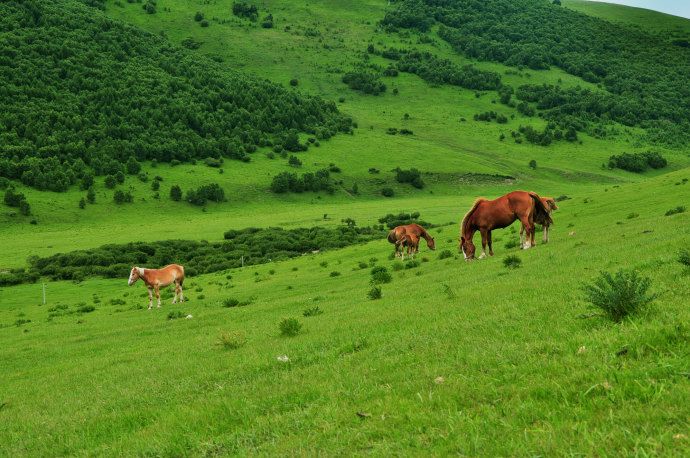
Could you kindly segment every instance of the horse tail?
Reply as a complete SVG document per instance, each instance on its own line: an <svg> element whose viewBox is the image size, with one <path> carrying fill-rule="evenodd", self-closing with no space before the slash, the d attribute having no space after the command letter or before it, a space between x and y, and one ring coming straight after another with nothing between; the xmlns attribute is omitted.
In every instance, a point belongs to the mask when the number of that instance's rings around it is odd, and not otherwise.
<svg viewBox="0 0 690 458"><path fill-rule="evenodd" d="M389 231L387 238L388 242L393 244L397 244L397 239L395 235L395 230L393 229Z"/></svg>
<svg viewBox="0 0 690 458"><path fill-rule="evenodd" d="M184 268L181 264L180 266L180 269L182 274L179 283L179 285L182 286L184 282L185 276Z"/></svg>
<svg viewBox="0 0 690 458"><path fill-rule="evenodd" d="M550 225L554 223L550 215L550 211L544 205L539 195L533 192L529 192L529 194L532 199L534 203L534 220L537 221L544 222L540 224Z"/></svg>
<svg viewBox="0 0 690 458"><path fill-rule="evenodd" d="M469 221L470 217L471 217L478 207L480 203L481 203L487 200L483 198L477 198L474 202L470 210L467 212L463 218L461 225L461 230L464 234L464 230ZM461 235L462 237L462 232Z"/></svg>

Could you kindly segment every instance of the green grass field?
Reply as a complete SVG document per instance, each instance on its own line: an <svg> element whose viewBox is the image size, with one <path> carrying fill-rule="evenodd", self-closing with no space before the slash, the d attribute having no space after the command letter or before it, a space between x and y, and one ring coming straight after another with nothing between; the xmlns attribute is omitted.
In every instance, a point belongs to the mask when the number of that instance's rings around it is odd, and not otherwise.
<svg viewBox="0 0 690 458"><path fill-rule="evenodd" d="M410 73L384 79L390 90L376 98L349 90L332 69L348 70L363 58L367 44L426 47L439 55L464 63L443 41L418 46L416 38L385 34L375 26L386 10L387 1L280 1L256 3L274 15L277 27L267 30L231 16L231 1L158 0L158 13L148 16L137 3L107 1L107 15L164 35L177 44L189 36L204 43L197 52L221 57L225 66L287 85L291 77L300 80L296 90L334 100L359 123L354 135L339 135L299 155L307 172L335 163L343 172L333 176L344 183L332 194L275 195L268 191L272 175L291 170L286 160L257 151L250 162L225 161L223 173L204 165L144 165L146 173L163 177L158 200L148 184L130 176L121 188L133 190L135 203L115 206L101 176L96 182L97 202L83 210L76 205L85 192L50 193L19 186L31 203L34 216L25 217L0 207L0 269L25 266L27 258L115 243L169 239L221 240L226 229L247 227L336 225L346 217L368 226L387 213L420 211L423 219L443 226L433 230L438 249L432 253L422 244L417 266L406 267L389 258L393 247L384 240L288 260L189 278L184 286L188 302L173 305L168 291L162 308L148 311L144 286L126 287L126 279L46 283L47 304L42 305L42 282L0 289L0 456L102 455L107 456L346 455L597 456L683 456L690 453L690 272L678 260L680 250L690 248L689 212L664 217L667 210L690 202L690 157L687 150L660 149L643 141L639 131L617 125L617 136L599 140L581 133L582 143L559 142L547 147L513 143L509 133L520 125L544 123L492 101L496 96L447 86L433 87ZM466 264L457 252L458 222L477 196L496 197L515 188L571 198L560 202L549 242L526 252L505 245L517 238L518 225L494 233L495 258ZM623 268L634 269L651 279L657 299L641 313L617 325L590 313L580 288L599 273ZM608 19L677 32L690 22L646 11L568 0L563 5ZM601 167L612 153L648 151L652 147L669 159L669 168L639 175ZM169 186L177 183L185 190L211 181L223 185L229 201L201 208L168 199ZM487 62L476 66L497 71L512 84L560 81L565 86L589 84L557 69L506 74L512 68ZM387 266L394 276L378 301L367 298L373 265ZM421 190L395 182L393 168L421 169L428 186ZM516 117L504 125L473 121L474 114L492 109ZM304 327L295 337L282 336L278 325L285 318L297 318ZM408 137L386 135L387 127L408 128L415 134ZM509 270L501 261L510 254L521 258L521 267ZM203 29L192 17L201 10L211 25ZM218 343L224 334L240 346L234 349ZM250 304L228 308L223 302L233 298ZM395 188L395 198L381 197L383 186ZM303 312L316 306L324 313L305 318ZM319 36L305 37L305 29L318 30ZM477 174L512 176L501 180ZM357 182L359 195L347 192Z"/></svg>

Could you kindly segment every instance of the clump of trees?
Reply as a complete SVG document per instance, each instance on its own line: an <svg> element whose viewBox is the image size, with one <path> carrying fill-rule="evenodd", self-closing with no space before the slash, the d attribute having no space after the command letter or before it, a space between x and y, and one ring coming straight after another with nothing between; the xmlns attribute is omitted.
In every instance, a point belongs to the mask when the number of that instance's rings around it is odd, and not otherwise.
<svg viewBox="0 0 690 458"><path fill-rule="evenodd" d="M256 6L246 2L233 2L232 11L235 16L243 18L248 19L253 22L256 22L258 18L258 10Z"/></svg>
<svg viewBox="0 0 690 458"><path fill-rule="evenodd" d="M364 71L352 71L343 75L342 82L348 85L351 89L360 91L366 94L378 95L386 91L386 85L382 82L378 76L372 73Z"/></svg>
<svg viewBox="0 0 690 458"><path fill-rule="evenodd" d="M335 186L330 178L330 173L328 169L324 169L313 172L308 172L299 176L295 173L289 172L283 172L273 177L270 189L275 193L286 193L290 192L299 193L307 191L317 192L325 191L332 194L335 190Z"/></svg>
<svg viewBox="0 0 690 458"><path fill-rule="evenodd" d="M389 229L392 229L398 226L416 223L427 228L433 227L435 226L420 219L420 212L414 212L411 213L388 214L378 219L378 222L384 225Z"/></svg>
<svg viewBox="0 0 690 458"><path fill-rule="evenodd" d="M508 122L508 118L505 115L497 113L494 111L489 111L473 115L475 121L484 121L488 122L495 121L500 124L504 124Z"/></svg>
<svg viewBox="0 0 690 458"><path fill-rule="evenodd" d="M620 155L613 155L609 157L608 167L612 169L617 168L636 173L640 173L650 168L655 169L660 169L666 167L668 163L666 159L662 155L657 152L647 151L649 152L637 153L623 153Z"/></svg>
<svg viewBox="0 0 690 458"><path fill-rule="evenodd" d="M6 189L4 196L4 201L7 206L18 208L21 214L27 216L31 214L31 210L30 205L26 199L25 195L23 193L16 191L14 187L10 186Z"/></svg>
<svg viewBox="0 0 690 458"><path fill-rule="evenodd" d="M421 172L416 168L412 168L408 170L404 170L399 168L394 169L396 173L395 178L400 183L409 183L414 187L418 189L422 189L425 185L425 184L421 176Z"/></svg>
<svg viewBox="0 0 690 458"><path fill-rule="evenodd" d="M38 189L60 192L81 181L87 172L97 176L136 174L142 161L184 162L211 157L249 161L250 154L259 148L285 144L289 151L298 132L305 132L321 140L352 129L352 120L338 112L335 103L295 93L273 83L222 69L212 59L188 52L137 28L109 19L100 11L73 0L58 2L0 2L0 30L7 31L0 45L0 131L3 154L0 160L0 175Z"/></svg>
<svg viewBox="0 0 690 458"><path fill-rule="evenodd" d="M203 185L195 189L187 191L185 198L185 200L193 205L202 206L209 202L223 202L225 199L225 194L223 189L218 183L210 183L212 184Z"/></svg>
<svg viewBox="0 0 690 458"><path fill-rule="evenodd" d="M494 72L481 70L472 65L458 65L447 59L440 58L428 52L400 50L390 50L383 56L398 60L396 67L399 71L416 74L426 81L435 84L448 84L474 90L497 90L501 84L500 75Z"/></svg>

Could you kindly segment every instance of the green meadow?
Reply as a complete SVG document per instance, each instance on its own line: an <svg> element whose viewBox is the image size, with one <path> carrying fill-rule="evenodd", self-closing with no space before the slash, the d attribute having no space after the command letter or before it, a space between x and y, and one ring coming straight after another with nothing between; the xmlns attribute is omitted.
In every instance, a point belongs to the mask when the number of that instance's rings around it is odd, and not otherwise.
<svg viewBox="0 0 690 458"><path fill-rule="evenodd" d="M145 14L141 3L106 0L104 15L159 35L177 46L190 37L202 45L189 53L213 57L221 67L276 82L294 91L331 100L358 124L353 134L339 134L295 155L304 163L297 170L266 146L253 153L249 163L226 159L220 169L203 164L143 163L147 183L132 175L116 188L131 191L135 202L117 205L102 176L95 179L96 202L81 209L78 185L58 194L15 184L31 204L32 216L0 205L0 271L25 267L32 256L41 257L109 244L172 239L222 241L225 230L252 227L336 227L347 217L366 227L388 213L417 212L434 226L435 252L422 243L414 262L392 259L392 245L383 240L185 279L185 303L171 305L172 292L166 289L162 308L147 310L147 291L140 282L129 288L126 279L87 278L80 282L41 280L0 289L0 456L228 456L232 455L519 456L684 456L690 454L690 268L679 262L680 252L690 249L690 212L665 213L690 201L690 156L687 149L649 144L642 129L609 123L615 134L600 139L578 131L579 142L558 141L546 147L512 141L511 132L525 124L543 127L547 122L496 102L497 93L428 83L409 72L382 78L389 90L377 97L350 90L340 76L366 59L385 68L389 61L377 55L367 56L367 46L418 47L458 63L496 72L511 85L545 83L596 88L560 69L532 70L473 60L455 53L445 41L420 42L416 33L386 33L377 24L390 8L386 0L261 1L254 4L274 16L275 27L267 29L232 15L232 0L158 0L156 14ZM515 189L533 190L544 196L560 197L549 242L524 251L515 246L519 225L493 232L495 257L465 263L458 247L458 223L477 197L494 198ZM652 304L618 324L603 318L584 299L582 287L602 273L632 268L651 280ZM689 21L643 10L565 0L563 6L632 27L677 34L687 33ZM336 164L334 193L275 194L270 191L272 177L283 171L312 172ZM669 166L639 174L605 167L611 154L661 151ZM199 207L168 197L173 184L185 191L211 182L222 185L227 201ZM422 190L395 181L395 167L420 169L425 185ZM393 280L380 285L381 298L371 299L372 267L384 266ZM506 124L473 120L475 114L493 110L510 118ZM281 321L295 318L300 328L294 337L281 334ZM388 128L410 129L413 135L389 135ZM155 175L162 179L157 197L150 186ZM520 258L515 269L503 263L508 255ZM210 24L208 28L193 19L200 11ZM380 195L384 186L394 189L393 198Z"/></svg>

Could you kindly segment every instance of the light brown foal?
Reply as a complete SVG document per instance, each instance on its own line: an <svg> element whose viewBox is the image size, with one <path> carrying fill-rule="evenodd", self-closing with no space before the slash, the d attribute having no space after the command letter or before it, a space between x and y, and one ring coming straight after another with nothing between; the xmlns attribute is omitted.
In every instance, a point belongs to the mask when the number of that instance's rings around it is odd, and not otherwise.
<svg viewBox="0 0 690 458"><path fill-rule="evenodd" d="M182 265L172 264L159 269L152 269L137 267L132 267L129 278L128 285L132 286L138 279L142 279L148 289L149 301L148 309L152 309L152 304L153 292L155 292L157 299L157 307L161 308L160 288L168 286L174 283L175 287L175 295L173 299L173 304L177 302L179 297L180 302L184 301L182 286L184 279L184 269Z"/></svg>

